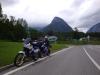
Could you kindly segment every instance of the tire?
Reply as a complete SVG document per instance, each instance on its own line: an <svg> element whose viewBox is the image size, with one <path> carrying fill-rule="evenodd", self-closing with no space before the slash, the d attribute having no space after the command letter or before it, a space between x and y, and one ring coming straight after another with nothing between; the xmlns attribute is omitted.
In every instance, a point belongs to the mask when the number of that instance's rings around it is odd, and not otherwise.
<svg viewBox="0 0 100 75"><path fill-rule="evenodd" d="M18 67L22 66L24 62L24 58L25 58L24 54L20 53L16 55L14 61L14 65Z"/></svg>
<svg viewBox="0 0 100 75"><path fill-rule="evenodd" d="M49 48L48 51L47 56L50 56L51 52Z"/></svg>

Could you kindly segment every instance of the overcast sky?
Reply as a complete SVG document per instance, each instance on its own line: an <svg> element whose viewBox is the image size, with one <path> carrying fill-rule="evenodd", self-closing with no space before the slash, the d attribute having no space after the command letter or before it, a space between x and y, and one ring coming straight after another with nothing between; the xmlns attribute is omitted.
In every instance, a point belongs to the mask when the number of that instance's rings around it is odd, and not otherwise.
<svg viewBox="0 0 100 75"><path fill-rule="evenodd" d="M87 31L89 28L95 24L100 22L100 0L0 0L0 1L2 4L3 8L3 12L9 16L11 16L11 15L16 17L17 18L22 18L26 19L29 24L32 25L40 25L38 24L44 25L48 25L52 20L55 16L58 16L64 19L70 26L74 28L74 27L78 27L79 29L79 30L83 31Z"/></svg>

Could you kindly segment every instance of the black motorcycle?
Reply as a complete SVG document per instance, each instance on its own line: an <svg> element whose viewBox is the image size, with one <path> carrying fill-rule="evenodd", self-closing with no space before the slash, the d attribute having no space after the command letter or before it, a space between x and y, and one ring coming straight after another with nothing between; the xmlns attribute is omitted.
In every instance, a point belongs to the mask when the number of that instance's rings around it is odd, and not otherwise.
<svg viewBox="0 0 100 75"><path fill-rule="evenodd" d="M40 50L41 50L42 54L41 56L46 57L44 56L49 56L50 55L50 51L48 47L47 47L45 43L42 43Z"/></svg>

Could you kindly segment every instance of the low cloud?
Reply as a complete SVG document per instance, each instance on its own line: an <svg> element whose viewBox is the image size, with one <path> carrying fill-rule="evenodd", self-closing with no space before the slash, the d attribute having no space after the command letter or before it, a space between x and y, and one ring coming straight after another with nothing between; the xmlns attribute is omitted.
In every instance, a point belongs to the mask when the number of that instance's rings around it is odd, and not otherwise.
<svg viewBox="0 0 100 75"><path fill-rule="evenodd" d="M4 6L10 6L15 4L19 2L19 0L0 0L0 3Z"/></svg>

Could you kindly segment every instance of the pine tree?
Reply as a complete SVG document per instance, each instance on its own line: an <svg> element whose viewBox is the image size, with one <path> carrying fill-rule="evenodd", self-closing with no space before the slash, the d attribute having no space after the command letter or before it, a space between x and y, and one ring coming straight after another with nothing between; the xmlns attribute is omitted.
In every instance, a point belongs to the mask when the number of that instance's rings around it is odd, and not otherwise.
<svg viewBox="0 0 100 75"><path fill-rule="evenodd" d="M0 17L2 17L2 7L0 2Z"/></svg>

